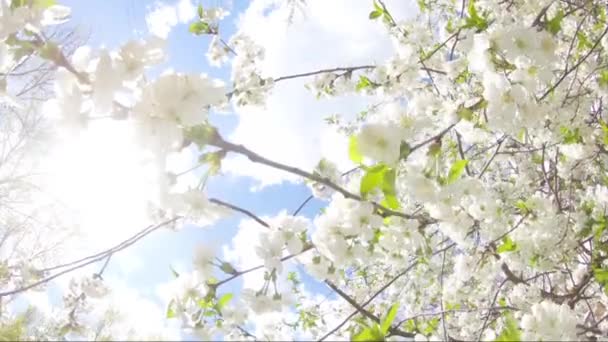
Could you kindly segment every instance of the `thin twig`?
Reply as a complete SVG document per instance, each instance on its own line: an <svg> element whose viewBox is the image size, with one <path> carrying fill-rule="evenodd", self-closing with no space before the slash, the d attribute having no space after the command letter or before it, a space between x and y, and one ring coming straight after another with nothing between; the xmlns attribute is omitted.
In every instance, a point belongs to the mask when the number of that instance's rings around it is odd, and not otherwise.
<svg viewBox="0 0 608 342"><path fill-rule="evenodd" d="M492 311L489 311L485 317L484 321L480 330L479 335L477 339L477 341L481 341L484 332L487 326L489 319L490 315ZM488 307L493 307L495 304L497 300L499 294L502 288L507 281L507 278L500 283L491 303Z"/></svg>
<svg viewBox="0 0 608 342"><path fill-rule="evenodd" d="M505 136L503 136L499 141L496 148L494 152L487 162L486 162L477 178L481 178L487 170L489 167L489 166L494 159L498 153L504 140Z"/></svg>
<svg viewBox="0 0 608 342"><path fill-rule="evenodd" d="M241 213L251 218L257 222L261 225L267 228L270 228L270 225L252 212L232 204L223 201L215 198L209 198L209 202L222 206Z"/></svg>
<svg viewBox="0 0 608 342"><path fill-rule="evenodd" d="M545 91L545 93L537 100L540 102L545 98L554 90L558 87L569 74L580 66L594 51L601 42L603 38L608 32L608 25L601 35L596 41L592 47L573 67L569 69L565 69L564 73L562 75L555 84Z"/></svg>
<svg viewBox="0 0 608 342"><path fill-rule="evenodd" d="M90 260L84 263L80 263L55 274L44 278L28 285L8 291L2 292L0 293L0 297L3 297L20 293L45 284L54 279L66 274L102 260L108 256L108 254L112 254L122 250L139 240L142 236L128 243L122 243L111 249L107 252L93 258L89 257L80 260ZM176 217L152 227L144 236L155 230L167 225L171 224L180 218Z"/></svg>
<svg viewBox="0 0 608 342"><path fill-rule="evenodd" d="M225 140L217 135L209 143L209 144L233 153L241 154L246 157L252 162L262 164L314 181L329 187L343 195L344 197L360 201L365 201L360 195L354 194L341 187L330 180L317 174L311 173L298 168L270 160L248 149L242 145L234 144ZM396 216L409 219L423 219L422 217L418 217L393 210L375 202L369 201L375 208L377 210L381 211L383 216Z"/></svg>
<svg viewBox="0 0 608 342"><path fill-rule="evenodd" d="M369 69L373 69L377 66L371 65L360 65L362 66L346 67L339 67L327 69L323 69L315 71L296 74L286 76L282 76L274 79L275 83L281 81L304 77L312 76L320 74L338 72L351 72L359 70Z"/></svg>
<svg viewBox="0 0 608 342"><path fill-rule="evenodd" d="M441 315L443 332L444 340L448 342L448 337L447 332L445 315L444 311L443 298L443 282L445 265L445 261L446 251L444 251L442 255L442 262L440 278L439 277L440 283L440 292L441 290L440 299L440 303Z"/></svg>
<svg viewBox="0 0 608 342"><path fill-rule="evenodd" d="M377 323L381 323L379 317L370 312L360 305L351 297L345 293L336 286L330 281L326 280L325 283L335 292L352 306L357 309L357 311ZM392 335L406 337L414 337L416 334L403 331L397 328L389 327L389 333Z"/></svg>
<svg viewBox="0 0 608 342"><path fill-rule="evenodd" d="M413 152L427 144L433 141L440 139L446 134L455 126L456 126L457 122L453 123L447 127L437 134L415 145L410 149L410 153Z"/></svg>
<svg viewBox="0 0 608 342"><path fill-rule="evenodd" d="M392 278L389 282L384 285L371 296L366 302L361 305L363 308L370 304L372 301L387 289L396 281L400 278L407 274L410 270L417 266L419 261L418 262L417 257L408 267L398 274ZM354 311L335 327L318 340L319 342L324 340L336 332L358 313L360 311ZM448 250L455 246L455 242L433 253L432 256L437 254Z"/></svg>

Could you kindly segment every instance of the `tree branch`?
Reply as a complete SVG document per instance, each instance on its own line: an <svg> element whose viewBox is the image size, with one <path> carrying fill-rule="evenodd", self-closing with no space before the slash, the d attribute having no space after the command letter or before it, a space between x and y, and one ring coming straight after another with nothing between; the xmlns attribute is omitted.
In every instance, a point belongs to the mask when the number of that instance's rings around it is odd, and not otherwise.
<svg viewBox="0 0 608 342"><path fill-rule="evenodd" d="M248 149L242 145L238 145L225 140L218 135L215 135L213 139L208 143L211 145L227 151L243 155L247 157L252 162L262 164L277 169L320 183L333 189L341 194L346 198L353 199L359 201L365 201L362 197L356 194L351 193L328 179L292 166L287 165L270 160ZM381 211L384 216L396 216L409 219L417 219L422 220L423 218L395 211L375 202L370 202L376 209Z"/></svg>
<svg viewBox="0 0 608 342"><path fill-rule="evenodd" d="M596 41L587 54L580 59L572 68L566 69L562 75L555 84L545 91L545 93L537 100L540 102L545 98L560 85L563 81L570 73L578 68L594 51L601 42L603 38L608 32L608 25L601 35Z"/></svg>
<svg viewBox="0 0 608 342"><path fill-rule="evenodd" d="M0 298L3 297L20 293L45 284L54 279L66 274L102 260L110 255L122 250L128 247L153 231L177 221L181 217L176 217L151 227L146 228L144 231L137 234L133 237L121 243L105 252L99 253L95 255L83 258L67 264L53 267L49 269L56 269L66 267L66 265L74 265L74 266L30 284L22 287L0 293ZM89 261L83 263L79 263L88 259Z"/></svg>
<svg viewBox="0 0 608 342"><path fill-rule="evenodd" d="M373 65L360 65L362 66L346 67L339 67L327 69L323 69L315 71L296 74L286 76L282 76L274 79L275 83L281 81L304 77L312 76L326 73L341 72L345 72L347 73L359 70L373 69L377 67Z"/></svg>
<svg viewBox="0 0 608 342"><path fill-rule="evenodd" d="M362 306L357 303L354 299L345 293L332 283L326 279L325 283L335 292L352 306L357 309L357 311L377 323L380 323L380 319L375 315L367 310ZM390 327L388 332L392 335L406 337L414 337L416 334L406 332L394 327Z"/></svg>
<svg viewBox="0 0 608 342"><path fill-rule="evenodd" d="M266 222L260 218L258 216L247 210L232 204L223 201L215 198L209 198L209 202L222 206L241 213L251 218L257 222L261 225L267 228L270 228L270 225Z"/></svg>

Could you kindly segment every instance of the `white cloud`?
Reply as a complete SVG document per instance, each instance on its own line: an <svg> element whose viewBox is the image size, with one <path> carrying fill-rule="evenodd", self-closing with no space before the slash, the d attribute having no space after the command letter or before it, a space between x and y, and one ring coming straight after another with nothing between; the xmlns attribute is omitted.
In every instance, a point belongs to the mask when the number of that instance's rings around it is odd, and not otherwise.
<svg viewBox="0 0 608 342"><path fill-rule="evenodd" d="M257 256L255 249L259 239L258 236L265 228L258 223L250 219L245 219L240 221L239 225L239 229L237 233L233 238L230 246L223 245L223 258L232 263L237 270L241 270L251 268L263 264L263 259ZM251 272L242 276L244 288L255 288L260 286L264 283L262 270L259 272Z"/></svg>
<svg viewBox="0 0 608 342"><path fill-rule="evenodd" d="M109 309L119 310L120 319L113 325L113 329L119 336L131 331L136 332L138 336L143 337L163 336L163 338L172 339L178 339L180 336L180 324L175 320L166 320L164 314L166 309L150 298L142 296L138 289L131 287L123 281L115 278L108 278L106 280L111 289L111 295L96 307L100 314Z"/></svg>
<svg viewBox="0 0 608 342"><path fill-rule="evenodd" d="M146 17L146 23L150 32L155 35L162 38L167 38L167 37L173 26L175 26L178 22L176 10L171 6L164 4L157 4L154 8Z"/></svg>
<svg viewBox="0 0 608 342"><path fill-rule="evenodd" d="M192 0L180 0L178 4L177 5L177 12L179 21L183 23L187 22L191 20L195 17L196 13L196 8L191 1Z"/></svg>
<svg viewBox="0 0 608 342"><path fill-rule="evenodd" d="M179 23L185 23L193 19L196 13L196 7L192 4L191 0L181 0L175 4L169 4L157 2L150 8L148 10L146 17L146 23L150 32L155 35L162 38L167 38L172 28Z"/></svg>
<svg viewBox="0 0 608 342"><path fill-rule="evenodd" d="M259 237L260 233L268 229L251 219L242 219L239 224L239 229L229 245L222 246L222 255L225 260L229 262L238 270L242 270L252 268L263 264L264 260L257 255L255 250L256 246L260 246L259 241ZM263 273L263 269L245 274L241 276L243 283L243 288L258 289L264 284ZM283 268L282 272L285 276L289 272L295 270L295 261L292 259L283 262ZM277 283L278 289L284 289L290 286L284 277L280 277ZM284 249L284 256L288 256L288 252ZM262 217L262 219L268 221L268 217Z"/></svg>
<svg viewBox="0 0 608 342"><path fill-rule="evenodd" d="M287 25L286 19L289 11L272 0L259 0L251 3L250 7L240 16L239 27L266 49L265 63L261 66L263 74L275 77L340 66L351 66L384 62L394 51L385 27L380 22L368 20L369 12L373 9L371 1L356 0L307 0L304 14L297 14L292 25ZM364 109L370 100L356 95L338 98L317 100L314 94L304 89L304 84L311 82L312 78L285 81L277 84L267 101L266 109L248 107L238 109L239 123L229 138L271 159L310 170L323 157L336 161L344 168L348 167L346 139L336 133L322 120L329 115L336 113L349 117ZM257 179L263 186L296 179L287 174L261 165L253 165L244 158L232 158L224 163L225 169L234 174L250 176ZM402 18L413 14L415 4L411 1L396 1L387 1L387 5L395 18Z"/></svg>

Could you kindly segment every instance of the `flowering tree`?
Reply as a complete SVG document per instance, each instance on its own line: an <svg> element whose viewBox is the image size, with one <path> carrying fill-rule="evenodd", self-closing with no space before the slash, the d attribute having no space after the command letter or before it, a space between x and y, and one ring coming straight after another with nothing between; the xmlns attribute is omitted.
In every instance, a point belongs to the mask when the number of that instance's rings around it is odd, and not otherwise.
<svg viewBox="0 0 608 342"><path fill-rule="evenodd" d="M57 65L54 98L41 106L42 111L62 113L56 124L84 131L90 119L118 120L135 128L143 158L156 166L155 196L150 199L152 224L130 238L102 252L57 265L33 269L39 275L2 283L1 299L13 298L87 265L99 263L100 270L93 277L75 280L64 298L67 317L39 317L34 328L25 317L5 317L4 329L14 338L116 338L83 317L109 290L101 277L112 256L156 230L190 223L207 225L229 214L245 215L264 228L255 246L263 265L241 270L205 248L195 251L194 272L174 275L174 297L167 305L166 319L177 320L200 338L263 339L324 339L567 340L607 338L608 330L607 266L608 178L604 175L607 161L608 125L603 117L603 96L608 88L606 5L599 1L547 0L419 0L416 20L397 22L388 3L371 1L368 20L376 21L393 40L398 52L383 64L342 66L292 75L263 75L258 67L265 53L246 32L238 32L230 39L221 36L220 24L226 13L219 8L199 8L188 29L193 35L212 35L208 56L211 65L233 62L230 83L212 79L205 75L166 72L150 79L144 72L165 59L164 27L156 28L149 39L128 41L115 51L78 49L71 58L40 30L66 18L69 9L47 0L2 1L0 34L3 73L24 56L36 55ZM229 141L208 117L208 112L232 106L261 106L275 84L296 78L311 78L310 90L327 97L351 93L377 96L383 101L354 123L332 121L351 137L347 153L357 168L341 171L332 160L320 160L315 170L305 170L270 159L234 141ZM308 200L292 213L262 218L240 205L205 196L205 186L221 169L223 158L232 154L245 156L249 161L301 177L309 186L314 197L327 201L325 209L311 221L299 213ZM304 289L296 273L286 271L283 263L296 261L312 277L326 285L340 299L327 303ZM168 174L168 156L185 148L195 149L200 157L190 170ZM227 293L226 284L256 271L264 286ZM200 167L206 169L202 181L185 191L177 191L174 184ZM285 318L262 324L256 318L271 312L285 313ZM300 1L290 1L290 6L306 6Z"/></svg>

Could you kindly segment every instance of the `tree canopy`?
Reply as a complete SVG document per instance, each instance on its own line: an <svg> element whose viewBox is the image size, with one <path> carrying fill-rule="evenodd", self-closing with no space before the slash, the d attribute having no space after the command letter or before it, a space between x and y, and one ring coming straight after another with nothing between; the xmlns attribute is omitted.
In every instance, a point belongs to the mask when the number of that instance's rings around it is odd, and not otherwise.
<svg viewBox="0 0 608 342"><path fill-rule="evenodd" d="M373 23L390 41L394 50L388 58L364 64L346 64L283 75L265 73L266 53L260 38L241 28L227 37L222 28L230 14L225 8L198 5L186 0L153 9L146 19L149 29L142 38L128 39L116 48L75 47L59 35L49 34L55 26L69 24L70 9L53 0L0 0L0 55L2 123L19 129L2 131L7 141L28 142L15 164L0 155L0 199L12 204L0 209L4 237L0 242L0 340L33 339L142 339L331 340L595 340L608 338L608 176L608 124L603 115L603 97L608 92L608 6L600 0L410 0L414 12L403 18L392 11L399 1L369 0L368 14L355 20ZM44 141L88 134L96 122L111 122L118 136L123 128L132 134L132 144L114 148L131 152L126 159L112 159L113 150L95 147L92 160L101 157L110 168L128 160L147 166L141 176L146 196L139 198L149 224L124 240L101 251L86 250L76 259L61 257L61 242L84 222L71 222L70 214L34 190L50 181L19 177L49 171L35 162L47 151ZM213 229L214 223L235 215L247 219L258 264L249 268L233 262L216 246L199 246L194 252L191 271L166 270L169 294L163 319L179 324L178 337L165 331L152 333L131 328L117 306L104 304L112 290L103 277L113 258L157 231L192 225ZM319 112L328 128L344 136L343 161L323 157L310 169L271 157L233 138L214 120L217 113L241 110L265 120L263 113L269 97L278 86L296 79L306 79L305 91L321 99L339 97L361 98L371 104L367 109L342 116ZM299 206L265 216L242 204L208 195L207 188L224 170L225 163L233 157L283 173L308 186L310 194ZM229 67L230 76L222 80L206 74L181 72L167 64L173 28L210 41L204 64ZM19 307L19 298L33 292L52 291L55 280L68 278L55 312ZM302 12L305 21L308 1L268 1L286 14L285 28ZM188 169L175 172L173 157L186 150L196 155ZM313 198L324 204L314 217L301 213ZM18 220L11 209L38 215L36 224ZM96 197L105 182L95 178L87 196ZM79 160L55 160L62 173ZM234 284L245 276L256 276L256 286ZM73 276L87 266L98 270L91 276ZM50 139L19 133L36 124L36 132ZM30 71L22 66L33 61L41 64ZM118 215L99 207L102 216Z"/></svg>

